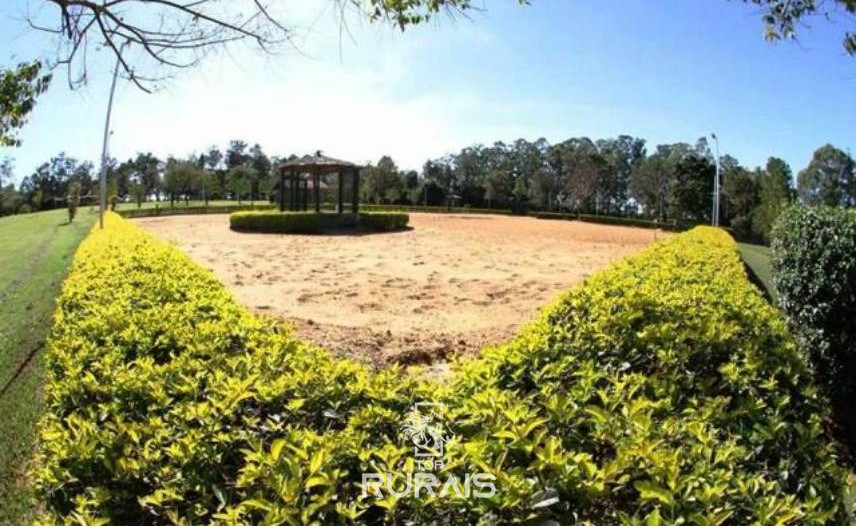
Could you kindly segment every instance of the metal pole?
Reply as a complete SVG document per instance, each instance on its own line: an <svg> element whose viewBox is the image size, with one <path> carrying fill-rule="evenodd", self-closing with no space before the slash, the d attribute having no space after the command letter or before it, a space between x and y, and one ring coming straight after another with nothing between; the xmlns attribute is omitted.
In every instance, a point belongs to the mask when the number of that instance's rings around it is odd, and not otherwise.
<svg viewBox="0 0 856 526"><path fill-rule="evenodd" d="M715 142L716 148L715 167L716 167L714 183L713 208L712 213L712 226L719 226L720 222L719 220L720 210L720 171L721 173L720 156L719 141L717 136L714 132L711 136Z"/></svg>
<svg viewBox="0 0 856 526"><path fill-rule="evenodd" d="M110 126L114 96L120 65L120 61L118 57L115 65L111 88L109 97L107 113L105 123L101 158L102 164L100 176L99 209L99 225L102 230L104 227L104 217L106 206L106 184L107 166L108 144L110 132ZM127 46L127 42L121 46L119 53Z"/></svg>

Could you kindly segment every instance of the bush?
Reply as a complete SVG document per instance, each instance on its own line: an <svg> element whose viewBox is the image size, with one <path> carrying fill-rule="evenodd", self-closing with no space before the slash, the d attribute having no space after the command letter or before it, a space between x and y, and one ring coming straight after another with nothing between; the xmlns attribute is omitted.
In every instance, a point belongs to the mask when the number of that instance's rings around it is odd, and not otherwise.
<svg viewBox="0 0 856 526"><path fill-rule="evenodd" d="M389 231L402 230L408 227L409 220L409 215L405 213L381 212L373 212L369 213L359 213L359 227L375 231Z"/></svg>
<svg viewBox="0 0 856 526"><path fill-rule="evenodd" d="M223 214L241 211L271 211L276 209L271 205L217 205L201 206L197 205L161 208L157 202L154 207L119 210L116 212L121 216L127 218L136 218L154 216L183 215L208 214Z"/></svg>
<svg viewBox="0 0 856 526"><path fill-rule="evenodd" d="M365 211L374 212L410 212L448 214L482 214L505 215L512 215L512 211L508 209L490 208L455 207L439 206L407 205L389 205L361 204L360 209Z"/></svg>
<svg viewBox="0 0 856 526"><path fill-rule="evenodd" d="M401 213L360 213L355 215L350 213L285 212L271 211L263 212L249 211L230 214L230 225L232 229L276 233L320 233L326 231L355 228L377 231L388 231L406 228L409 221L409 215Z"/></svg>
<svg viewBox="0 0 856 526"><path fill-rule="evenodd" d="M563 296L510 344L484 351L482 358L457 363L448 383L435 384L398 369L375 372L302 343L270 321L250 316L214 278L177 250L110 213L103 231L95 229L79 250L59 300L47 355L47 413L41 425L36 480L46 503L43 523L186 524L488 524L570 522L605 524L845 524L841 498L845 480L820 426L824 415L785 324L746 279L733 241L723 232L703 227L668 239L592 278ZM361 473L386 472L398 483L415 471L411 445L399 435L402 418L415 401L444 402L457 437L447 444L443 476L482 472L496 476L500 492L490 499L361 496Z"/></svg>
<svg viewBox="0 0 856 526"><path fill-rule="evenodd" d="M81 187L78 182L73 182L69 184L69 190L67 198L68 222L72 223L77 214L78 207L80 202L80 193Z"/></svg>
<svg viewBox="0 0 856 526"><path fill-rule="evenodd" d="M787 210L782 214L773 231L773 251L774 281L781 306L791 320L793 327L804 343L819 381L832 401L842 440L856 453L856 413L853 402L856 392L856 212L835 208L808 208L796 206Z"/></svg>
<svg viewBox="0 0 856 526"><path fill-rule="evenodd" d="M656 221L629 217L577 214L553 212L539 212L534 214L538 219L572 220L576 220L584 222L601 224L660 229L674 231L680 230L679 226L672 222L662 223Z"/></svg>

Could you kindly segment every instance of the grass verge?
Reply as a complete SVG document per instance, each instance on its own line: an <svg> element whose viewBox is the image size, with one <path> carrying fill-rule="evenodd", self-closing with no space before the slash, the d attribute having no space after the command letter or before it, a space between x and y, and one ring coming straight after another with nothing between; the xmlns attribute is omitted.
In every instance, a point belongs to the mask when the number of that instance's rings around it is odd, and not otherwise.
<svg viewBox="0 0 856 526"><path fill-rule="evenodd" d="M0 438L0 524L30 524L33 515L32 492L25 475L35 436L35 425L43 409L41 394L42 376L41 351L50 326L54 302L78 244L90 229L97 216L87 208L79 210L78 219L69 226L66 213L62 210L0 218L0 330L0 421L4 422Z"/></svg>
<svg viewBox="0 0 856 526"><path fill-rule="evenodd" d="M751 272L757 283L762 286L768 298L774 303L777 299L776 293L773 284L772 259L772 253L770 248L762 245L757 245L746 243L738 243L742 259Z"/></svg>

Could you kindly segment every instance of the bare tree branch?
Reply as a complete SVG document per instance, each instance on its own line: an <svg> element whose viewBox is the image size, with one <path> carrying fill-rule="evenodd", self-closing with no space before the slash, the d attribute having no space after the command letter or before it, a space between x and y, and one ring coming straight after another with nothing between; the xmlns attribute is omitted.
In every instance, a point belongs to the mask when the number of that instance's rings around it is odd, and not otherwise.
<svg viewBox="0 0 856 526"><path fill-rule="evenodd" d="M119 63L121 73L143 91L150 92L173 71L196 66L211 51L239 41L248 41L263 53L272 54L282 45L292 44L292 28L277 16L273 8L285 4L285 0L39 0L45 5L56 7L59 13L54 24L28 17L30 27L53 35L60 41L57 55L49 64L66 67L69 84L73 87L86 83L89 49L109 51ZM346 32L345 11L349 9L370 20L386 23L403 29L427 21L438 12L453 15L480 9L470 0L415 0L400 2L385 0L329 0L341 10L339 23ZM528 0L514 0L524 4Z"/></svg>

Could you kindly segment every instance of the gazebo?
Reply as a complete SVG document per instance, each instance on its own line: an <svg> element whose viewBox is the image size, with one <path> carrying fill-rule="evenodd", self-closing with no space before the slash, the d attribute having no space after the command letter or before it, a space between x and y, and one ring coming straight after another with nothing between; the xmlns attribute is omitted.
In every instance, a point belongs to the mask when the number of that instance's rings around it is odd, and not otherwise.
<svg viewBox="0 0 856 526"><path fill-rule="evenodd" d="M314 195L315 211L320 213L321 207L321 189L327 186L321 180L322 175L338 174L338 201L337 212L342 214L344 207L344 185L346 175L350 175L352 179L352 213L358 213L359 189L359 174L362 167L353 163L324 156L318 151L313 155L308 155L283 163L279 168L278 197L280 211L290 210L295 211L308 208L307 197L311 189Z"/></svg>

